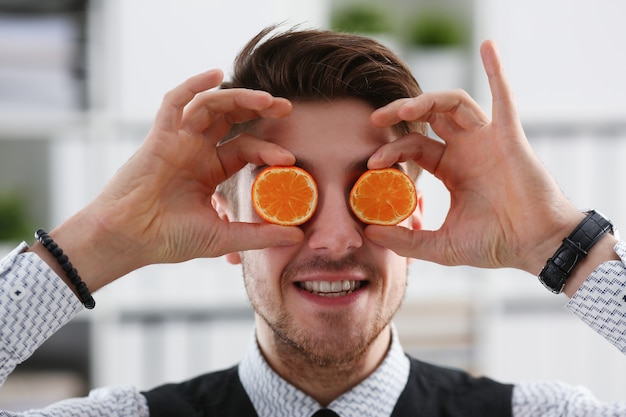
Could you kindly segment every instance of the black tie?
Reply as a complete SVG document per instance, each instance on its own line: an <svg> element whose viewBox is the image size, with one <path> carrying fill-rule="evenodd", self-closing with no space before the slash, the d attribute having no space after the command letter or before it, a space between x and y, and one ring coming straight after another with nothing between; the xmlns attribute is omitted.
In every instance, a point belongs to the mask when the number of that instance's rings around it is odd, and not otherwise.
<svg viewBox="0 0 626 417"><path fill-rule="evenodd" d="M333 411L328 409L321 409L314 413L312 417L339 417L339 415Z"/></svg>

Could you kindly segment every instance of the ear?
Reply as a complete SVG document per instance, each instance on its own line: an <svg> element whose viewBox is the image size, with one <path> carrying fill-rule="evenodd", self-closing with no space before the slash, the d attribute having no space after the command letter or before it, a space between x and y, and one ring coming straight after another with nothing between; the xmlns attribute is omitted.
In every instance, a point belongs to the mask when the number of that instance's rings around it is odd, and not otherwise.
<svg viewBox="0 0 626 417"><path fill-rule="evenodd" d="M216 211L219 218L223 221L228 222L235 221L233 213L230 205L227 199L222 195L216 192L212 195L211 200L212 205ZM232 253L225 254L226 261L234 265L241 263L241 257L239 252Z"/></svg>

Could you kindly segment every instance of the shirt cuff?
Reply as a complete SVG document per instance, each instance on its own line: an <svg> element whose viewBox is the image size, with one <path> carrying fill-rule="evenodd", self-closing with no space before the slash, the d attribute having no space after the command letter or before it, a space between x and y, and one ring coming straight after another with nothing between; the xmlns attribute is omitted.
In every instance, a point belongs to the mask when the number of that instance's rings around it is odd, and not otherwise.
<svg viewBox="0 0 626 417"><path fill-rule="evenodd" d="M31 252L23 252L29 247L23 243L0 261L0 364L3 371L10 371L15 365L24 361L49 337L84 308L73 292L57 274L37 255Z"/></svg>
<svg viewBox="0 0 626 417"><path fill-rule="evenodd" d="M608 261L601 264L585 281L567 304L566 308L574 313L598 333L615 345L620 351L626 354L626 242L619 241L613 248L622 261Z"/></svg>

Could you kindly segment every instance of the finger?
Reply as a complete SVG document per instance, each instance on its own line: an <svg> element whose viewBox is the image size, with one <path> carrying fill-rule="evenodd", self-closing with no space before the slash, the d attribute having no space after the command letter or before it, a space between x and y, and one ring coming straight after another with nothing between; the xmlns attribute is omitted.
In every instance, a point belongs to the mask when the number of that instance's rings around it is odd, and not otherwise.
<svg viewBox="0 0 626 417"><path fill-rule="evenodd" d="M480 106L470 97L468 93L462 90L455 90L436 93L426 93L401 106L398 110L398 116L404 120L425 120L431 123L433 114L445 114L452 118L460 126L467 129L471 129L488 123L489 119Z"/></svg>
<svg viewBox="0 0 626 417"><path fill-rule="evenodd" d="M228 224L228 231L221 236L220 241L221 255L248 250L261 249L276 246L287 246L300 243L304 240L304 233L300 228L296 227L275 225L266 223L254 223L256 224L234 222Z"/></svg>
<svg viewBox="0 0 626 417"><path fill-rule="evenodd" d="M465 133L467 130L460 126L453 117L445 113L438 113L432 115L429 123L432 130L438 137L447 142L454 140L456 136Z"/></svg>
<svg viewBox="0 0 626 417"><path fill-rule="evenodd" d="M489 119L477 103L464 90L455 90L433 93L425 93L417 97L409 99L402 99L375 111L371 116L371 120L374 125L380 127L388 127L401 121L418 121L431 122L433 115L442 113L450 115L458 125L466 129L470 129L488 123Z"/></svg>
<svg viewBox="0 0 626 417"><path fill-rule="evenodd" d="M422 230L412 230L399 226L384 226L370 225L365 228L365 234L368 239L377 244L391 250L404 257L430 261L446 265L444 252L440 251L437 245L433 243L435 232Z"/></svg>
<svg viewBox="0 0 626 417"><path fill-rule="evenodd" d="M249 163L257 165L293 165L297 159L291 152L280 146L274 143L259 139L249 134L244 133L235 138L224 143L217 148L218 157L222 165L226 179Z"/></svg>
<svg viewBox="0 0 626 417"><path fill-rule="evenodd" d="M424 116L422 121L429 123L432 129L438 136L444 140L451 139L455 136L464 132L464 128L459 125L452 115L445 113L429 113ZM401 107L410 103L412 99L403 99L395 101L388 106L375 111L372 115L371 123L379 127L388 127L400 122L399 111Z"/></svg>
<svg viewBox="0 0 626 417"><path fill-rule="evenodd" d="M375 126L384 128L392 126L403 121L398 114L398 109L403 105L411 101L411 98L402 98L394 101L376 110L372 113L370 117L371 123Z"/></svg>
<svg viewBox="0 0 626 417"><path fill-rule="evenodd" d="M154 125L157 129L166 130L177 130L181 120L185 106L199 93L218 86L221 82L223 78L223 74L221 70L213 69L201 74L195 75L165 94L160 107L157 113Z"/></svg>
<svg viewBox="0 0 626 417"><path fill-rule="evenodd" d="M232 124L240 123L261 118L278 118L287 116L292 111L292 103L288 100L281 98L275 98L271 106L265 109L259 110L238 109L230 113L218 114L211 120L209 125L201 132L206 138L219 141L225 137L234 125ZM199 124L195 129L202 130L203 124L209 124L209 118L204 120L200 117L198 120Z"/></svg>
<svg viewBox="0 0 626 417"><path fill-rule="evenodd" d="M505 76L499 55L494 42L489 40L482 43L480 50L484 68L488 78L493 104L492 115L494 123L499 124L504 124L517 123L518 117L513 95L512 91Z"/></svg>
<svg viewBox="0 0 626 417"><path fill-rule="evenodd" d="M226 90L215 91L199 96L189 105L184 114L182 123L186 130L193 133L201 133L206 131L216 119L221 117L224 121L230 125L262 117L271 118L282 117L290 113L292 106L288 100L274 97L267 92L242 89L228 89Z"/></svg>
<svg viewBox="0 0 626 417"><path fill-rule="evenodd" d="M411 133L399 139L381 146L368 160L368 169L376 169L388 167L398 162L403 162L412 160L431 173L435 173L445 150L445 144L439 141L417 133Z"/></svg>

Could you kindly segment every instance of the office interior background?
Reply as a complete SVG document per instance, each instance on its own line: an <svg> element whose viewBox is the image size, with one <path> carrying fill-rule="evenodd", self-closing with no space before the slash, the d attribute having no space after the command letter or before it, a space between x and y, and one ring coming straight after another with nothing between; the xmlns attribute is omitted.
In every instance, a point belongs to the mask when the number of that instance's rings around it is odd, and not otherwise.
<svg viewBox="0 0 626 417"><path fill-rule="evenodd" d="M295 25L356 31L381 39L410 63L424 91L458 88L466 89L489 111L490 95L478 53L479 42L490 37L498 43L529 140L568 196L582 209L597 208L619 225L626 224L626 197L620 186L626 154L626 54L626 33L621 20L626 13L626 2L599 0L592 4L582 0L391 0L387 2L346 0L231 0L0 0L0 251L5 254L21 240L32 241L32 233L38 226L50 229L89 202L141 143L164 93L188 77L209 68L222 68L228 76L233 58L246 41L267 25L283 22L283 28ZM252 335L252 313L245 296L239 269L220 259L202 259L179 264L146 267L96 293L97 309L86 311L59 332L11 375L0 391L0 408L23 409L86 393L95 386L131 383L143 389L232 365L240 359ZM424 360L471 370L504 381L556 379L589 387L602 401L626 399L626 358L617 350L563 308L567 298L548 293L533 276L518 271L447 267L416 261L411 266L408 294L395 322L406 350ZM436 229L445 217L449 197L441 185L426 173L419 185L425 195L425 227Z"/></svg>

